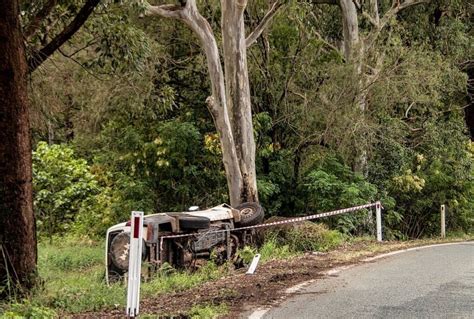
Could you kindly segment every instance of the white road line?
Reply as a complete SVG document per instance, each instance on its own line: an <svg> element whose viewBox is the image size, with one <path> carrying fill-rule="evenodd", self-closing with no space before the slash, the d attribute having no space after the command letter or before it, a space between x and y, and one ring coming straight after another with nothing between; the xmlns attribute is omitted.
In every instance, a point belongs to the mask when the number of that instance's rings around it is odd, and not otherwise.
<svg viewBox="0 0 474 319"><path fill-rule="evenodd" d="M265 314L267 312L271 309L269 308L259 308L251 314L248 318L249 319L261 319Z"/></svg>
<svg viewBox="0 0 474 319"><path fill-rule="evenodd" d="M350 264L352 265L339 266L341 267L334 268L327 271L322 272L323 275L325 275L329 276L334 275L344 270L350 269L351 268L355 266L357 264Z"/></svg>
<svg viewBox="0 0 474 319"><path fill-rule="evenodd" d="M439 244L435 244L424 246L414 247L400 250L391 252L376 256L363 259L362 262L370 262L376 260L394 255L400 254L406 252L434 247L443 246L447 246L461 244L469 243L469 241L462 241L464 242L445 243Z"/></svg>
<svg viewBox="0 0 474 319"><path fill-rule="evenodd" d="M297 292L303 288L307 285L308 285L315 281L315 279L314 279L304 282L301 283L287 289L285 291L286 294L292 294Z"/></svg>

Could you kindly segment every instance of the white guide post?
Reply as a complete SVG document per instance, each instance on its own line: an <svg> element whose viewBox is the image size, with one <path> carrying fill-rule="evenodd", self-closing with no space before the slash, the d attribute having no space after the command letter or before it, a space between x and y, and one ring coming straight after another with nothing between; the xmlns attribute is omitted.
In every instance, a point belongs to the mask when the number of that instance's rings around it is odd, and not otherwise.
<svg viewBox="0 0 474 319"><path fill-rule="evenodd" d="M254 274L255 271L261 256L260 254L256 254L253 259L246 274Z"/></svg>
<svg viewBox="0 0 474 319"><path fill-rule="evenodd" d="M445 209L446 209L444 204L442 204L440 209L441 211L441 238L445 238L446 236L445 216Z"/></svg>
<svg viewBox="0 0 474 319"><path fill-rule="evenodd" d="M381 205L380 201L377 201L376 204L376 218L377 236L377 240L378 242L382 242L382 222L381 209Z"/></svg>
<svg viewBox="0 0 474 319"><path fill-rule="evenodd" d="M141 268L142 246L143 217L144 213L137 211L133 211L131 215L130 245L129 252L128 288L127 289L127 300L126 313L129 318L134 318L138 316L139 310L140 285L141 279Z"/></svg>

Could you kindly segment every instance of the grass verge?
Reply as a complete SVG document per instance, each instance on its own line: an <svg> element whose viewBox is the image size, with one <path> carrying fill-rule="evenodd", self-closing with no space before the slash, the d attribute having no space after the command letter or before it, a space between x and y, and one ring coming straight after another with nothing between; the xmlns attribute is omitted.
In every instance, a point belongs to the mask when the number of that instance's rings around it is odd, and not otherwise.
<svg viewBox="0 0 474 319"><path fill-rule="evenodd" d="M106 309L124 309L126 298L126 291L124 286L119 284L106 286L104 279L103 243L77 238L63 238L52 243L40 243L39 250L38 269L43 282L33 293L29 300L17 300L7 304L0 304L0 318L63 318L75 313L102 311ZM474 240L474 234L467 235L457 234L446 239L432 238L414 241L377 243L371 238L346 238L342 243L337 236L331 234L329 239L332 249L328 249L337 261L350 262L361 257L389 251L423 245L466 240ZM218 279L231 273L230 268L226 265L219 267L210 262L198 271L192 273L175 271L171 268L165 268L152 281L142 284L141 293L144 299L172 292L184 291L210 281ZM259 250L247 248L240 252L243 257L246 253L248 263L256 252L261 253L261 267L268 261L276 259L287 259L299 256L303 259L302 250L296 249L298 245L282 244L275 238L270 237ZM185 315L191 318L213 318L227 314L227 306L224 301L216 304L208 303L194 305ZM309 247L305 236L304 244L299 247Z"/></svg>

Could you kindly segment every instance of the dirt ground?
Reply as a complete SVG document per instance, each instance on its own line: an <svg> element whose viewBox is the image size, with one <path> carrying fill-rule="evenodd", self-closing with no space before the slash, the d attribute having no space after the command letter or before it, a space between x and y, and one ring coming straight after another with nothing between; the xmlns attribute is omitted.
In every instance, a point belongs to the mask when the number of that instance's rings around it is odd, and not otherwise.
<svg viewBox="0 0 474 319"><path fill-rule="evenodd" d="M244 312L262 306L280 303L287 295L285 289L308 280L320 278L324 276L323 272L334 267L360 263L362 259L386 252L440 242L439 240L403 242L389 242L379 243L368 241L346 244L328 253L309 253L286 260L274 260L259 265L254 275L245 275L245 269L236 270L230 275L181 292L163 294L158 297L141 300L140 305L140 314L153 314L153 317L162 318L189 318L185 315L195 305L215 304L213 305L226 304L229 310L224 318L237 318ZM99 312L92 312L73 315L73 318L124 318L124 311L122 307L120 309L106 310Z"/></svg>

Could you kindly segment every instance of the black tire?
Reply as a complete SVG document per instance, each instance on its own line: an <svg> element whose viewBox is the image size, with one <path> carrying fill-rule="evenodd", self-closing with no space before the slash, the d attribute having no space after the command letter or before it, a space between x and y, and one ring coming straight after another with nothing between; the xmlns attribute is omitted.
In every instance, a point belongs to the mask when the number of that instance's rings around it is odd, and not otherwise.
<svg viewBox="0 0 474 319"><path fill-rule="evenodd" d="M189 230L208 229L210 226L210 219L206 217L187 215L179 215L178 217L180 228L183 230Z"/></svg>
<svg viewBox="0 0 474 319"><path fill-rule="evenodd" d="M122 232L115 236L112 241L110 245L109 252L109 257L113 265L117 268L123 271L128 271L129 255L130 232Z"/></svg>
<svg viewBox="0 0 474 319"><path fill-rule="evenodd" d="M107 274L108 272L108 283L111 284L123 281L124 277L125 271L117 268L114 264L111 263L108 267Z"/></svg>
<svg viewBox="0 0 474 319"><path fill-rule="evenodd" d="M129 261L129 252L130 236L130 232L122 232L115 236L112 241L110 245L109 252L109 257L112 263L116 268L125 272L128 271ZM142 252L142 260L146 260L146 245L143 239Z"/></svg>
<svg viewBox="0 0 474 319"><path fill-rule="evenodd" d="M259 224L263 221L264 215L264 211L262 206L257 203L253 202L247 202L239 205L234 208L240 211L240 218L241 216L240 222L237 223L237 226L242 227L251 226Z"/></svg>

